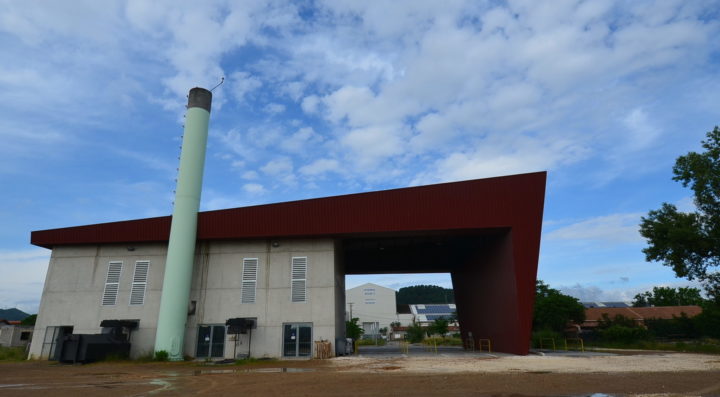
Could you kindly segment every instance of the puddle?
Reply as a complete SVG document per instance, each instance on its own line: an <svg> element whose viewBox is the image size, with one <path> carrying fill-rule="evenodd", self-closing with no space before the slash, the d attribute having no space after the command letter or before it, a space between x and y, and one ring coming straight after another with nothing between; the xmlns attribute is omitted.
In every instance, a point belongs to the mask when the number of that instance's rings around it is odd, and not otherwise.
<svg viewBox="0 0 720 397"><path fill-rule="evenodd" d="M193 375L204 375L221 374L244 373L291 373L310 372L314 372L317 370L313 368L286 368L266 368L244 369L224 369L202 370L198 370L194 371Z"/></svg>
<svg viewBox="0 0 720 397"><path fill-rule="evenodd" d="M173 386L171 382L161 379L154 379L149 382L149 384L156 386L160 386L158 388L150 391L146 393L147 395L151 395L166 391L172 390Z"/></svg>

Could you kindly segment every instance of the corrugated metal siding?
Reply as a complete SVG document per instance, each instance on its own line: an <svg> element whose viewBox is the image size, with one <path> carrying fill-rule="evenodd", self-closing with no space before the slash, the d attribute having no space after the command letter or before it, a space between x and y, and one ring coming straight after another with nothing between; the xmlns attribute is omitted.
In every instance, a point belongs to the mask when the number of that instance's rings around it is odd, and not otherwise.
<svg viewBox="0 0 720 397"><path fill-rule="evenodd" d="M347 235L385 232L517 227L530 233L515 237L538 246L544 200L546 172L535 173L373 192L239 208L199 213L198 226L198 240L275 237ZM171 217L162 217L31 232L31 244L49 248L55 245L168 241Z"/></svg>

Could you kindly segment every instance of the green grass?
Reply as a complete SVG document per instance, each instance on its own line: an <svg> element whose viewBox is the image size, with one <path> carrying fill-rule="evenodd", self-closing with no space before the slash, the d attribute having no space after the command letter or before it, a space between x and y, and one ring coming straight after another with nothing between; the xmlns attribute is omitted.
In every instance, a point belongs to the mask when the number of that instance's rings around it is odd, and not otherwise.
<svg viewBox="0 0 720 397"><path fill-rule="evenodd" d="M21 347L12 347L14 348L6 347L0 347L0 361L22 361L26 360L27 356L25 352L25 348Z"/></svg>

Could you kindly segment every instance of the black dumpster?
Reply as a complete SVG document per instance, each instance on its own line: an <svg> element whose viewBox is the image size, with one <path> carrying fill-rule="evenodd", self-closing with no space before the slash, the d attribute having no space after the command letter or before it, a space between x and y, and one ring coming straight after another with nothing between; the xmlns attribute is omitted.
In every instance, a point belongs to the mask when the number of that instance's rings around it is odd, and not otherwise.
<svg viewBox="0 0 720 397"><path fill-rule="evenodd" d="M131 330L137 328L139 320L102 320L101 325L103 332L99 334L72 334L62 337L58 346L59 352L58 357L58 361L65 363L87 363L104 360L109 356L122 357L128 357L130 352L130 334Z"/></svg>

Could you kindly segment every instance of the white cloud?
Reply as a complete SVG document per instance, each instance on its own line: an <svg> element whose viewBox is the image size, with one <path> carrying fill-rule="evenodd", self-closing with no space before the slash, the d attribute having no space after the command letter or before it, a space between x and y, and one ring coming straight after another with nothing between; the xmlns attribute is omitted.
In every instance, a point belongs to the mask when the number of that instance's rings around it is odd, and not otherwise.
<svg viewBox="0 0 720 397"><path fill-rule="evenodd" d="M284 150L292 153L305 154L312 152L313 146L317 145L323 141L323 137L316 133L312 127L304 127L299 129L289 137L281 141L280 146Z"/></svg>
<svg viewBox="0 0 720 397"><path fill-rule="evenodd" d="M263 185L256 183L249 183L244 185L243 186L243 190L251 194L262 194L267 192L267 191Z"/></svg>
<svg viewBox="0 0 720 397"><path fill-rule="evenodd" d="M374 169L382 161L393 156L401 155L405 149L405 143L402 138L405 132L401 125L378 125L369 127L353 129L340 139L340 143L347 148L353 153L352 160L361 170L370 171Z"/></svg>
<svg viewBox="0 0 720 397"><path fill-rule="evenodd" d="M230 75L229 81L230 89L234 97L238 102L242 103L245 101L245 97L253 92L262 86L262 81L246 72L235 72Z"/></svg>
<svg viewBox="0 0 720 397"><path fill-rule="evenodd" d="M586 219L569 225L558 228L544 235L544 238L548 240L582 240L601 241L611 243L634 243L642 241L639 230L640 213L626 213L624 214L613 214Z"/></svg>
<svg viewBox="0 0 720 397"><path fill-rule="evenodd" d="M286 106L278 103L270 103L265 106L264 111L269 114L274 115L284 112L286 108Z"/></svg>
<svg viewBox="0 0 720 397"><path fill-rule="evenodd" d="M286 185L294 185L296 182L296 178L294 172L294 168L292 160L288 157L278 157L268 162L259 169L271 179L272 183L279 182Z"/></svg>
<svg viewBox="0 0 720 397"><path fill-rule="evenodd" d="M629 145L623 145L624 148L632 150L642 149L650 145L659 137L661 132L658 127L654 126L646 112L640 108L635 108L623 120L623 121L629 133L627 139Z"/></svg>
<svg viewBox="0 0 720 397"><path fill-rule="evenodd" d="M258 172L250 170L243 173L242 176L243 179L251 180L255 180L259 178Z"/></svg>
<svg viewBox="0 0 720 397"><path fill-rule="evenodd" d="M334 159L319 159L299 169L300 173L306 176L316 176L325 174L329 172L340 172L340 165L338 161Z"/></svg>
<svg viewBox="0 0 720 397"><path fill-rule="evenodd" d="M317 112L318 106L320 102L320 98L315 95L310 95L302 99L301 106L303 111L308 114L313 114Z"/></svg>
<svg viewBox="0 0 720 397"><path fill-rule="evenodd" d="M23 250L0 250L0 271L3 275L3 287L0 291L0 307L7 308L15 307L30 314L37 313L50 257L50 250L36 248Z"/></svg>
<svg viewBox="0 0 720 397"><path fill-rule="evenodd" d="M585 147L573 142L561 139L557 141L519 134L500 137L492 137L482 140L467 142L463 151L452 153L436 161L427 167L427 171L416 176L412 184L423 184L441 181L453 181L548 170L580 160L587 151Z"/></svg>

